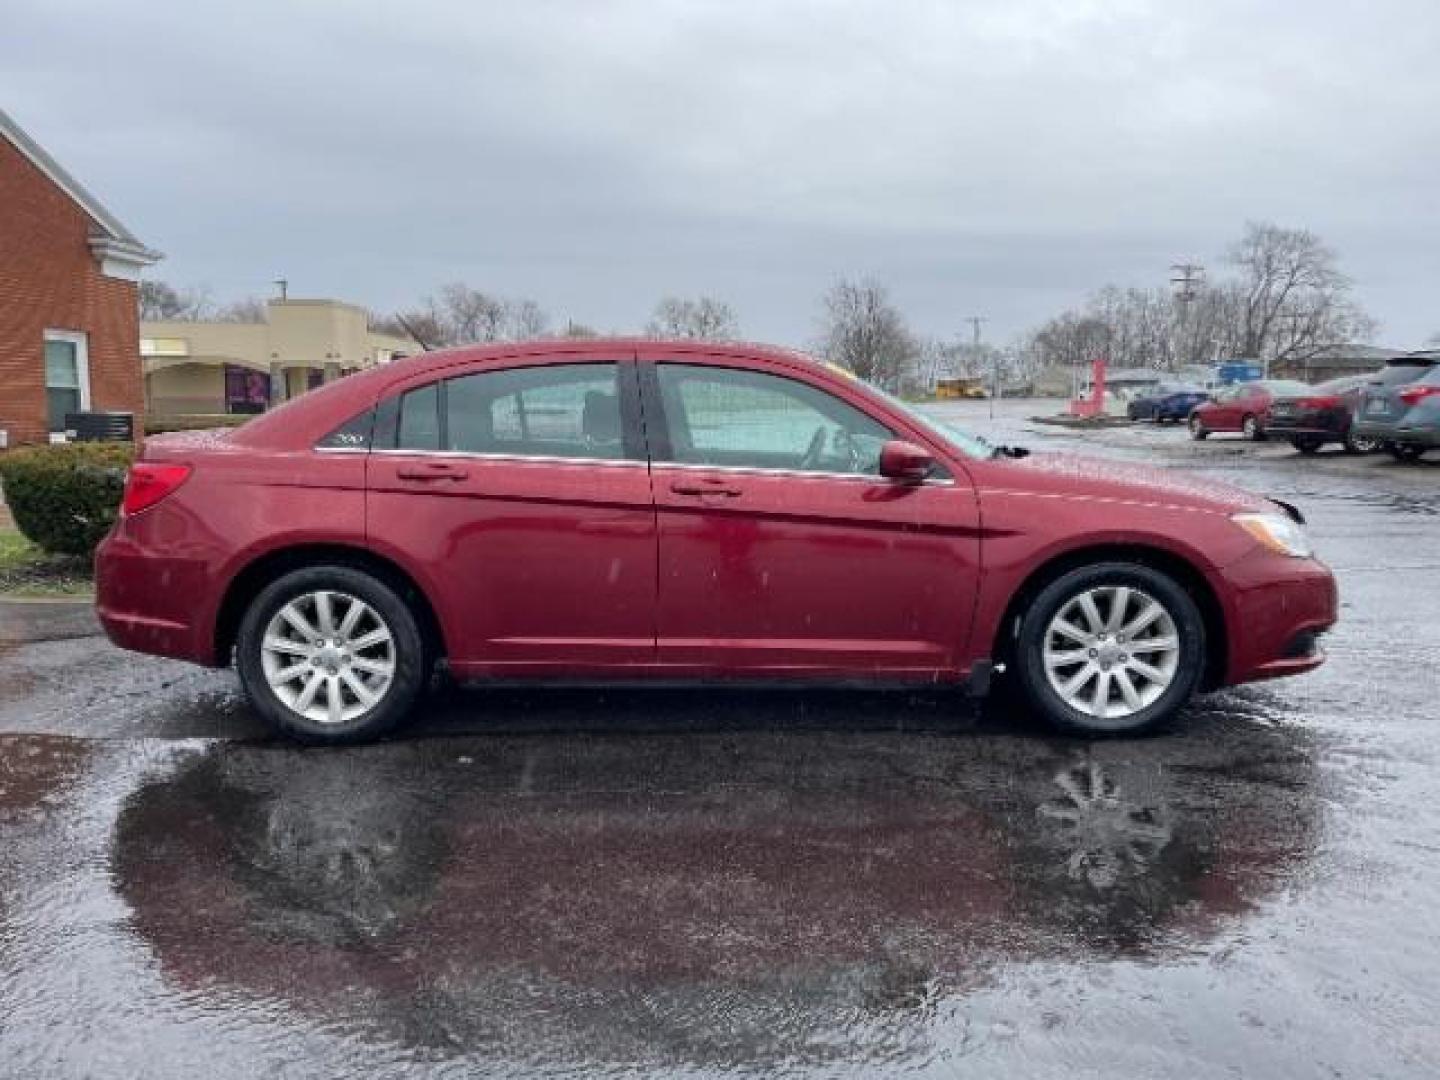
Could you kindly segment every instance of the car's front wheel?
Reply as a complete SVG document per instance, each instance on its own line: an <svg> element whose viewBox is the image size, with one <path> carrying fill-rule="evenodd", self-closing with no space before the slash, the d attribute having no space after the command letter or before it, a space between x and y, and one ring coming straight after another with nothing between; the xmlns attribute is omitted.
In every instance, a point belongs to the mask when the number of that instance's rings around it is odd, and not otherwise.
<svg viewBox="0 0 1440 1080"><path fill-rule="evenodd" d="M1317 454L1323 446L1323 441L1317 437L1296 437L1291 440L1292 446L1301 453L1307 455Z"/></svg>
<svg viewBox="0 0 1440 1080"><path fill-rule="evenodd" d="M1242 422L1242 434L1245 439L1252 441L1262 441L1266 436L1257 416L1251 415L1246 415Z"/></svg>
<svg viewBox="0 0 1440 1080"><path fill-rule="evenodd" d="M1086 735L1131 735L1154 729L1170 719L1190 698L1202 676L1206 648L1204 622L1193 599L1173 578L1149 566L1114 561L1072 569L1042 589L1023 616L1015 647L1019 680L1028 700L1049 723L1066 732Z"/></svg>
<svg viewBox="0 0 1440 1080"><path fill-rule="evenodd" d="M1191 438L1197 441L1203 440L1207 437L1209 433L1199 415L1192 414L1189 419L1188 426Z"/></svg>
<svg viewBox="0 0 1440 1080"><path fill-rule="evenodd" d="M277 579L259 593L243 617L237 639L237 666L243 687L255 708L283 733L307 743L350 743L373 739L398 723L410 710L425 685L428 669L424 639L412 609L390 586L364 571L344 566L321 566L296 570Z"/></svg>

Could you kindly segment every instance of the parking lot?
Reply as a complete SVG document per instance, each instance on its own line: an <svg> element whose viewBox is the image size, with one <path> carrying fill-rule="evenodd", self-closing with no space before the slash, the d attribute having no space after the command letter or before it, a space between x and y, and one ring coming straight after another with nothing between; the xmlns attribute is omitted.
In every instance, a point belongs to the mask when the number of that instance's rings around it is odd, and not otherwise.
<svg viewBox="0 0 1440 1080"><path fill-rule="evenodd" d="M997 701L982 708L949 693L487 689L443 692L397 740L352 750L303 750L272 741L239 697L234 676L122 653L99 638L85 606L0 606L0 1073L17 1076L431 1076L602 1073L1110 1076L1433 1076L1440 1067L1440 941L1431 910L1440 888L1440 761L1435 734L1440 646L1440 467L1217 438L1193 444L1179 428L1127 427L1082 435L1027 422L1048 404L965 402L935 408L1007 443L1142 459L1225 479L1298 504L1341 584L1342 617L1316 674L1202 697L1169 735L1094 744L1055 738Z"/></svg>

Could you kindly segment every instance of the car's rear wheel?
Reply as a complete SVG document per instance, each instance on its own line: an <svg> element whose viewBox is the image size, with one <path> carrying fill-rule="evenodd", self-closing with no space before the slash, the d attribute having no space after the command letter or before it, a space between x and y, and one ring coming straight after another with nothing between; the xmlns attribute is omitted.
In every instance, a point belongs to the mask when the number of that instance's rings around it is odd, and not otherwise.
<svg viewBox="0 0 1440 1080"><path fill-rule="evenodd" d="M1378 451L1381 447L1380 441L1369 437L1357 435L1353 432L1348 432L1345 437L1343 445L1346 452L1352 454L1369 454Z"/></svg>
<svg viewBox="0 0 1440 1080"><path fill-rule="evenodd" d="M1208 436L1209 432L1205 427L1201 418L1197 415L1192 415L1189 419L1188 425L1191 438L1197 441L1203 440Z"/></svg>
<svg viewBox="0 0 1440 1080"><path fill-rule="evenodd" d="M1323 447L1323 442L1320 438L1314 437L1298 437L1291 440L1292 445L1298 451L1303 454L1312 455L1316 454Z"/></svg>
<svg viewBox="0 0 1440 1080"><path fill-rule="evenodd" d="M1260 441L1264 439L1264 431L1257 417L1250 413L1243 418L1241 430L1244 438L1251 441Z"/></svg>
<svg viewBox="0 0 1440 1080"><path fill-rule="evenodd" d="M424 687L429 666L424 638L412 610L394 590L374 576L347 566L318 566L290 572L263 589L245 613L237 637L237 666L242 684L253 705L280 731L300 741L317 744L362 742L379 736L406 716Z"/></svg>
<svg viewBox="0 0 1440 1080"><path fill-rule="evenodd" d="M1413 462L1419 459L1425 451L1423 447L1396 443L1389 443L1386 448L1397 461L1406 462Z"/></svg>
<svg viewBox="0 0 1440 1080"><path fill-rule="evenodd" d="M1110 562L1074 569L1047 585L1029 606L1019 629L1016 660L1021 684L1028 700L1049 723L1063 731L1090 736L1138 734L1164 724L1188 701L1202 676L1206 648L1204 622L1193 599L1172 577L1150 567L1127 562Z"/></svg>

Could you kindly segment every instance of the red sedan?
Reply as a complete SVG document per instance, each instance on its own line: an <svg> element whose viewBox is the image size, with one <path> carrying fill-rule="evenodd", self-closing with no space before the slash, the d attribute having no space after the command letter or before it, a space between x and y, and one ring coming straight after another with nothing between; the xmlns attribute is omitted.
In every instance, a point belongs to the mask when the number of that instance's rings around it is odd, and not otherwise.
<svg viewBox="0 0 1440 1080"><path fill-rule="evenodd" d="M1164 722L1197 690L1310 670L1323 660L1317 639L1337 618L1333 576L1313 557L1297 512L1257 495L1147 467L1005 450L941 425L842 372L787 350L621 340L463 348L408 359L335 382L229 432L150 438L129 477L121 519L97 552L98 615L112 640L127 648L215 666L234 661L253 705L285 733L313 742L358 741L389 729L409 713L440 660L458 679L803 679L965 684L978 693L1004 671L1048 720L1074 733L1132 733Z"/></svg>
<svg viewBox="0 0 1440 1080"><path fill-rule="evenodd" d="M1201 440L1216 432L1238 432L1248 439L1257 441L1265 438L1272 404L1278 398L1298 397L1312 393L1312 388L1301 382L1289 380L1264 380L1242 383L1218 391L1211 401L1198 405L1189 416L1189 429L1193 438Z"/></svg>

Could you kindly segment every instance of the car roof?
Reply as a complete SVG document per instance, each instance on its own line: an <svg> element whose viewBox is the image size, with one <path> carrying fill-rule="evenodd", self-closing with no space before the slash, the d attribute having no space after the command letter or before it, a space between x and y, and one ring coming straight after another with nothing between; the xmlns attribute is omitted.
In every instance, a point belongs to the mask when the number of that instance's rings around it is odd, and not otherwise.
<svg viewBox="0 0 1440 1080"><path fill-rule="evenodd" d="M633 354L643 359L698 357L729 357L744 360L779 363L794 368L834 374L842 371L794 349L750 342L661 339L638 337L612 337L576 339L555 339L459 346L420 353L361 371L298 396L233 430L231 441L237 445L310 445L314 440L387 394L393 387L415 377L479 363L532 358L562 362L586 358L612 360Z"/></svg>

